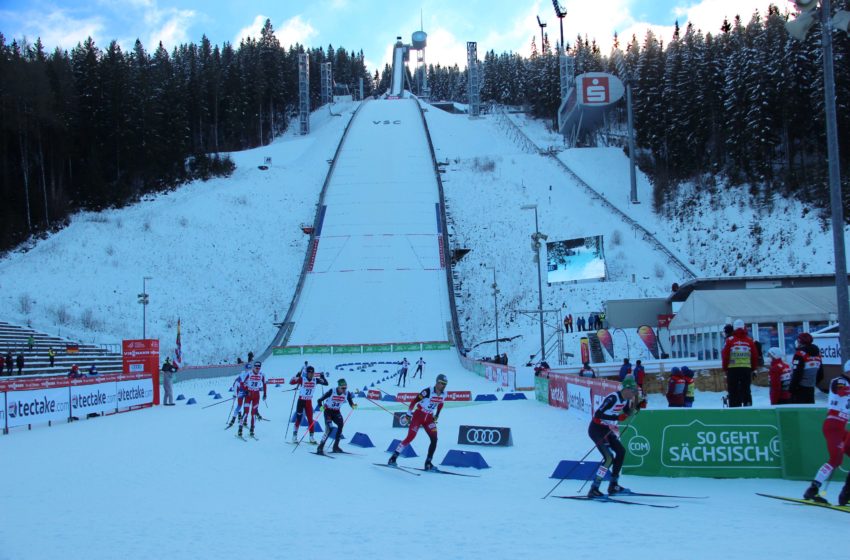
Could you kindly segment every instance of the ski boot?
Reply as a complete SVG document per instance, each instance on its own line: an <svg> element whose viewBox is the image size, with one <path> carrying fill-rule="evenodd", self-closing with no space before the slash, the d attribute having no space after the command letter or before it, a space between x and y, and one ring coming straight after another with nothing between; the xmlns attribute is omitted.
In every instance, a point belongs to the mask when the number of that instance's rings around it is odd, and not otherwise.
<svg viewBox="0 0 850 560"><path fill-rule="evenodd" d="M249 432L249 437L256 439L254 433L254 428L251 428Z"/></svg>
<svg viewBox="0 0 850 560"><path fill-rule="evenodd" d="M243 437L243 426L244 425L240 424L238 429L237 436L238 437Z"/></svg>
<svg viewBox="0 0 850 560"><path fill-rule="evenodd" d="M261 420L265 420L258 411L255 414L257 419Z"/></svg>
<svg viewBox="0 0 850 560"><path fill-rule="evenodd" d="M609 483L608 490L608 495L611 496L618 494L625 493L629 493L630 490L620 485L619 484L617 479L612 479Z"/></svg>
<svg viewBox="0 0 850 560"><path fill-rule="evenodd" d="M292 443L297 444L298 442L297 431L294 431L292 437Z"/></svg>
<svg viewBox="0 0 850 560"><path fill-rule="evenodd" d="M309 443L313 444L317 444L317 442L314 437L313 433L310 433L309 436Z"/></svg>
<svg viewBox="0 0 850 560"><path fill-rule="evenodd" d="M399 453L397 452L393 452L388 462L388 465L392 466L396 466L397 464L397 460Z"/></svg>
<svg viewBox="0 0 850 560"><path fill-rule="evenodd" d="M438 470L433 466L431 458L427 458L424 465L424 470L427 471L434 471Z"/></svg>
<svg viewBox="0 0 850 560"><path fill-rule="evenodd" d="M850 501L850 481L843 486L843 487L838 497L838 506L847 506Z"/></svg>
<svg viewBox="0 0 850 560"><path fill-rule="evenodd" d="M339 445L334 445L332 449L333 452L336 453L343 453L343 451L340 447Z"/></svg>
<svg viewBox="0 0 850 560"><path fill-rule="evenodd" d="M234 425L236 420L235 416L234 418L233 416L226 427L226 429L228 429Z"/></svg>
<svg viewBox="0 0 850 560"><path fill-rule="evenodd" d="M586 496L591 499L596 499L604 497L604 494L600 491L598 483L594 482L591 486Z"/></svg>
<svg viewBox="0 0 850 560"><path fill-rule="evenodd" d="M324 443L320 443L317 449L316 453L320 455L324 455Z"/></svg>
<svg viewBox="0 0 850 560"><path fill-rule="evenodd" d="M816 481L812 481L811 485L808 487L803 496L804 499L812 501L823 504L828 504L828 501L824 497L820 495L820 490L821 484Z"/></svg>

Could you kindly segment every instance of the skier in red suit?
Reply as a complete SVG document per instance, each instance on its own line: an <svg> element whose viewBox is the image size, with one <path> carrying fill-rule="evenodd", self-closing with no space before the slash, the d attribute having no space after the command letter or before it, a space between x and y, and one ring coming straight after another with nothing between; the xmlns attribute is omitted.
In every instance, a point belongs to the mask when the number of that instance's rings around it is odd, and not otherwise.
<svg viewBox="0 0 850 560"><path fill-rule="evenodd" d="M425 471L433 469L432 459L437 447L437 421L446 397L445 389L447 384L447 378L443 373L437 376L435 386L423 389L410 404L407 414L410 420L407 437L399 444L388 461L388 465L396 465L396 460L405 447L411 443L416 436L420 427L424 428L430 439L430 443L424 467Z"/></svg>

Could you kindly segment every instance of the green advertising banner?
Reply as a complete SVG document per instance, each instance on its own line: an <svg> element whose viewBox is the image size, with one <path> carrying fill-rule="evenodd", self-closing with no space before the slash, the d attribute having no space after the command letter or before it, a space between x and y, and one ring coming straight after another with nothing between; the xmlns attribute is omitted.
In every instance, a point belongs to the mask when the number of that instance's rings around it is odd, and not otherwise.
<svg viewBox="0 0 850 560"><path fill-rule="evenodd" d="M431 342L427 343L422 343L422 350L447 350L451 349L451 344L448 342Z"/></svg>
<svg viewBox="0 0 850 560"><path fill-rule="evenodd" d="M539 376L535 376L535 396L537 400L545 404L549 404L549 381L547 378Z"/></svg>
<svg viewBox="0 0 850 560"><path fill-rule="evenodd" d="M332 346L303 346L303 354L332 354Z"/></svg>
<svg viewBox="0 0 850 560"><path fill-rule="evenodd" d="M421 343L404 343L402 344L393 344L393 352L417 352L421 350Z"/></svg>
<svg viewBox="0 0 850 560"><path fill-rule="evenodd" d="M296 346L292 347L273 347L273 355L293 355L302 354L301 347Z"/></svg>
<svg viewBox="0 0 850 560"><path fill-rule="evenodd" d="M392 344L386 344L384 345L363 345L363 352L368 353L388 353L392 351Z"/></svg>
<svg viewBox="0 0 850 560"><path fill-rule="evenodd" d="M358 345L340 345L336 346L333 346L333 354L341 354L362 353L362 346Z"/></svg>
<svg viewBox="0 0 850 560"><path fill-rule="evenodd" d="M634 417L631 424L622 431L622 441L628 452L624 465L624 473L652 476L675 476L729 478L782 478L809 480L827 458L826 446L820 430L826 413L825 409L786 407L764 408L708 409L680 409L644 411ZM850 466L849 459L842 468L845 474Z"/></svg>

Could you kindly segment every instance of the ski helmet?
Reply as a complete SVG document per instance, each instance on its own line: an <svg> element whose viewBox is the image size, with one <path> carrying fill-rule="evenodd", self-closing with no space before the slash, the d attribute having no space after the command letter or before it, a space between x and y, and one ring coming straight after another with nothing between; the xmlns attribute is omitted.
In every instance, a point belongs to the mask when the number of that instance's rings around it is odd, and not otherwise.
<svg viewBox="0 0 850 560"><path fill-rule="evenodd" d="M260 361L255 361L253 365L253 367L258 368L260 368L262 364Z"/></svg>
<svg viewBox="0 0 850 560"><path fill-rule="evenodd" d="M338 387L347 387L347 383L345 379L344 378L340 378L338 381Z"/></svg>
<svg viewBox="0 0 850 560"><path fill-rule="evenodd" d="M436 379L436 383L442 383L447 386L447 376L443 374L439 374Z"/></svg>
<svg viewBox="0 0 850 560"><path fill-rule="evenodd" d="M627 389L633 391L637 389L637 384L634 378L629 375L624 378L621 384L621 390L625 390Z"/></svg>
<svg viewBox="0 0 850 560"><path fill-rule="evenodd" d="M308 366L306 372L309 373L315 373L315 368L312 366Z"/></svg>

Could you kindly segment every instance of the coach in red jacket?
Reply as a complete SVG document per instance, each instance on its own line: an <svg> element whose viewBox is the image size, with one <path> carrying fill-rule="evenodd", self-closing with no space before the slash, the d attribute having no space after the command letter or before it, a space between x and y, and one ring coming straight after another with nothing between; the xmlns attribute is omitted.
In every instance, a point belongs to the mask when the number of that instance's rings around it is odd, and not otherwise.
<svg viewBox="0 0 850 560"><path fill-rule="evenodd" d="M739 319L733 323L734 333L727 338L722 353L722 368L726 374L729 399L729 407L752 406L751 386L752 375L758 364L758 358L756 348L753 339L748 336L743 321Z"/></svg>

